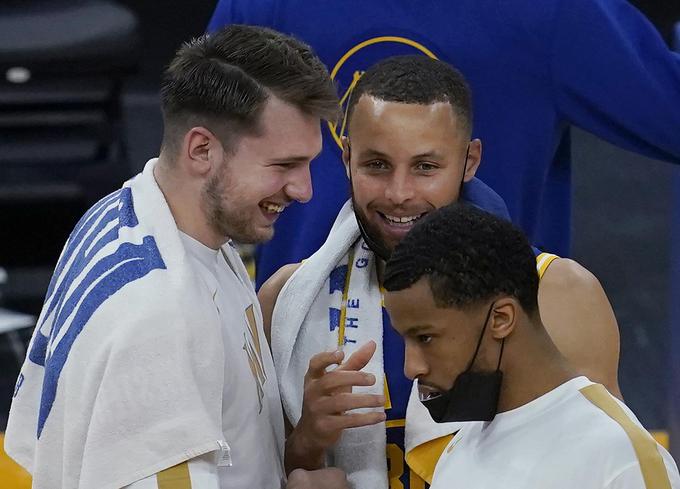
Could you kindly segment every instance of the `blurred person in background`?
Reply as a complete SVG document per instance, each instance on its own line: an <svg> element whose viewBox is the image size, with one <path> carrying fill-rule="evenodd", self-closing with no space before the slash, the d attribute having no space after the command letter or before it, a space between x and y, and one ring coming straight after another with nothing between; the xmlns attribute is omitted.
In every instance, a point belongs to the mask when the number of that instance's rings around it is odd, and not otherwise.
<svg viewBox="0 0 680 489"><path fill-rule="evenodd" d="M476 94L474 135L485 142L484 162L478 176L505 199L513 221L522 227L534 245L562 256L569 256L571 209L571 144L569 126L576 125L618 146L657 159L680 163L680 110L680 55L671 52L652 24L626 0L496 0L488 2L469 0L412 2L400 1L369 1L317 2L309 0L219 0L207 30L235 22L268 26L294 34L312 45L337 82L345 104L360 74L380 59L393 55L417 53L439 58L461 69ZM324 150L312 172L316 196L305 206L294 205L277 224L279 231L273 240L260 248L257 260L257 287L283 265L309 257L324 242L333 221L348 196L343 183L347 178L340 162L340 142L346 124L330 125L324 133Z"/></svg>

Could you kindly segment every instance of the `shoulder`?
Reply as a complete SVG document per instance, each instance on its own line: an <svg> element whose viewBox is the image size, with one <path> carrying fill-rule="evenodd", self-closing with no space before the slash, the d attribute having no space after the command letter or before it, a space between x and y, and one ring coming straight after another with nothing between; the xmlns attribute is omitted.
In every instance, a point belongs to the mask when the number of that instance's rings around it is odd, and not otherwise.
<svg viewBox="0 0 680 489"><path fill-rule="evenodd" d="M264 301L274 304L281 290L293 274L303 263L294 263L285 265L272 275L261 287L258 292L258 297L262 303Z"/></svg>
<svg viewBox="0 0 680 489"><path fill-rule="evenodd" d="M631 465L642 465L649 472L656 472L662 477L666 471L664 456L666 452L643 426L632 411L622 402L609 393L602 385L594 384L580 390L581 409L575 408L577 412L581 412L581 416L573 425L583 432L581 450L588 454L588 458L594 460L598 457L607 459L606 466L620 470Z"/></svg>
<svg viewBox="0 0 680 489"><path fill-rule="evenodd" d="M284 286L290 278L298 269L303 263L286 264L270 277L260 288L257 294L260 304L263 317L263 324L267 340L270 341L271 337L271 320L275 304L280 293Z"/></svg>
<svg viewBox="0 0 680 489"><path fill-rule="evenodd" d="M544 271L541 280L541 287L547 286L554 287L566 290L573 289L589 291L601 288L601 284L594 274L577 262L571 259L557 257L550 262Z"/></svg>

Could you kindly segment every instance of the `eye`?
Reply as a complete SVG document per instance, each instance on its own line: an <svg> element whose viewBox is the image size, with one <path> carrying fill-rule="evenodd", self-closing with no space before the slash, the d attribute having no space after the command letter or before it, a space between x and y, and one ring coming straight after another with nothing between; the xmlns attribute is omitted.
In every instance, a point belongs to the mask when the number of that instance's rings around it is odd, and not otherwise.
<svg viewBox="0 0 680 489"><path fill-rule="evenodd" d="M388 168L388 163L382 160L377 159L375 160L371 160L366 162L364 165L367 169L374 170L383 170Z"/></svg>
<svg viewBox="0 0 680 489"><path fill-rule="evenodd" d="M268 166L279 169L284 170L291 168L294 164L290 162L281 161L279 162L270 163L270 165Z"/></svg>
<svg viewBox="0 0 680 489"><path fill-rule="evenodd" d="M424 161L420 162L418 162L416 166L417 170L427 172L429 172L437 169L439 167L435 164L430 162Z"/></svg>
<svg viewBox="0 0 680 489"><path fill-rule="evenodd" d="M432 341L433 337L431 335L427 335L423 334L424 335L417 335L417 341L422 344L428 344Z"/></svg>

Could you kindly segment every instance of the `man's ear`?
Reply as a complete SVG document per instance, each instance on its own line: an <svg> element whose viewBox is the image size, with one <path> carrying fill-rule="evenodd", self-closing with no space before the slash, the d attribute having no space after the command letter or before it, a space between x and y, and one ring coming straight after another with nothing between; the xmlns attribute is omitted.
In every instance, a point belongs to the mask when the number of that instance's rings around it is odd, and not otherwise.
<svg viewBox="0 0 680 489"><path fill-rule="evenodd" d="M489 327L493 338L499 340L504 339L511 335L515 328L517 323L521 306L515 297L504 297L495 301L491 314Z"/></svg>
<svg viewBox="0 0 680 489"><path fill-rule="evenodd" d="M351 149L349 139L346 135L341 137L342 147L342 160L345 167L348 178L350 177L350 169Z"/></svg>
<svg viewBox="0 0 680 489"><path fill-rule="evenodd" d="M191 173L199 175L206 175L212 170L214 166L224 159L224 149L218 138L209 130L201 126L197 126L192 128L185 134L182 151L188 166L187 170Z"/></svg>
<svg viewBox="0 0 680 489"><path fill-rule="evenodd" d="M468 182L474 177L478 169L481 162L482 150L482 144L480 139L472 139L469 144L469 149L467 154L466 171L464 177L464 182Z"/></svg>

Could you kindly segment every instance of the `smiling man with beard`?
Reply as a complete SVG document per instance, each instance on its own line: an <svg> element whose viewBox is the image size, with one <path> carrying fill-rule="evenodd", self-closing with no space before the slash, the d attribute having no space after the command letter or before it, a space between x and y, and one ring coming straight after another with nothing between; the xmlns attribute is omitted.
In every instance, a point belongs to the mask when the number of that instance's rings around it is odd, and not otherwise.
<svg viewBox="0 0 680 489"><path fill-rule="evenodd" d="M446 63L421 56L403 56L386 59L369 69L357 83L347 107L348 138L344 142L343 158L350 178L352 198L342 209L324 246L304 263L283 267L259 291L266 329L270 327L271 345L286 417L290 424L286 455L287 467L319 468L327 461L345 470L354 487L419 489L431 478L435 462L458 425L435 425L412 393L412 382L403 375L403 342L390 326L389 317L382 307L382 275L386 258L421 217L454 201L464 201L506 218L508 213L501 199L474 175L482 159L482 141L472 138L472 96L462 75ZM620 396L617 379L619 345L618 328L611 307L597 279L580 265L536 250L536 267L540 275L539 308L549 333L559 349L579 370ZM327 368L337 362L342 365L330 373Z"/></svg>
<svg viewBox="0 0 680 489"><path fill-rule="evenodd" d="M185 44L165 71L161 91L164 133L160 156L149 161L142 172L89 210L71 234L56 269L15 392L5 442L6 451L32 474L35 489L109 488L280 489L286 484L283 468L284 431L278 387L255 292L232 241L255 244L272 238L275 219L293 201L306 202L311 196L310 163L321 150L320 120L335 118L338 100L327 70L305 44L272 30L246 26L233 26ZM295 471L288 481L291 488L346 487L345 477L338 469L315 472Z"/></svg>
<svg viewBox="0 0 680 489"><path fill-rule="evenodd" d="M385 304L395 329L405 338L405 374L411 379L417 379L422 400L436 422L467 421L449 444L436 467L432 488L517 489L539 488L562 489L668 489L680 487L677 467L668 452L658 445L625 404L571 366L548 335L539 315L537 300L539 284L533 252L522 232L495 216L463 204L451 204L428 215L398 245L385 267Z"/></svg>

